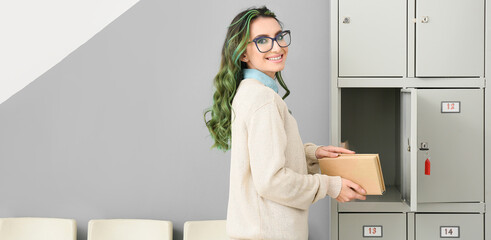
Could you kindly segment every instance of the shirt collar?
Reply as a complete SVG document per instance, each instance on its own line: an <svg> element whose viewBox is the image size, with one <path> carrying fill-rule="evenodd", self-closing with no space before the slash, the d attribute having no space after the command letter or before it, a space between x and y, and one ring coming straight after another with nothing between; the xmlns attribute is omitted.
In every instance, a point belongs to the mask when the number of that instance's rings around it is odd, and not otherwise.
<svg viewBox="0 0 491 240"><path fill-rule="evenodd" d="M243 69L243 71L244 79L249 78L255 79L259 81L265 85L265 86L269 87L275 91L277 94L278 92L278 87L276 81L264 73L256 69Z"/></svg>

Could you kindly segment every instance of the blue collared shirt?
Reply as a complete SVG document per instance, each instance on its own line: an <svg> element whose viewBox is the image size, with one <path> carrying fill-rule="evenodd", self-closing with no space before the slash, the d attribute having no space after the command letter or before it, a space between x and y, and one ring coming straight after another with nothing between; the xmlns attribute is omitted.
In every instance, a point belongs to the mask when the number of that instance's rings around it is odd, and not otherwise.
<svg viewBox="0 0 491 240"><path fill-rule="evenodd" d="M258 80L266 86L271 88L272 89L277 93L278 93L278 87L277 82L266 74L256 69L243 69L244 80L245 79L250 78Z"/></svg>

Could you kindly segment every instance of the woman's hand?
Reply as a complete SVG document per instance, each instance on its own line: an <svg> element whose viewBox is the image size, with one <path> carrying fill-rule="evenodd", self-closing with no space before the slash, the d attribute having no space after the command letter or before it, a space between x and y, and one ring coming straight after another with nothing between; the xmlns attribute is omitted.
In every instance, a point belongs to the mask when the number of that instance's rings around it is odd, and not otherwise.
<svg viewBox="0 0 491 240"><path fill-rule="evenodd" d="M337 201L342 203L344 202L348 202L355 199L364 200L367 198L363 195L367 193L366 192L362 187L355 183L347 179L341 178L342 180L342 187L340 193L336 199Z"/></svg>
<svg viewBox="0 0 491 240"><path fill-rule="evenodd" d="M354 154L355 152L341 147L329 146L322 146L318 148L317 149L315 153L317 159L323 158L325 157L332 158L339 157L337 156L341 153L348 154Z"/></svg>

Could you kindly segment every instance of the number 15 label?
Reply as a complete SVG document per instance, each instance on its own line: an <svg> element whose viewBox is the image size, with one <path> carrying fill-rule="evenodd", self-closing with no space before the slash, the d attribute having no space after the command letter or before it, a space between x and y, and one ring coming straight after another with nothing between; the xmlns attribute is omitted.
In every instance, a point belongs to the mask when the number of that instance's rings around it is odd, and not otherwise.
<svg viewBox="0 0 491 240"><path fill-rule="evenodd" d="M382 237L382 226L363 226L363 237Z"/></svg>

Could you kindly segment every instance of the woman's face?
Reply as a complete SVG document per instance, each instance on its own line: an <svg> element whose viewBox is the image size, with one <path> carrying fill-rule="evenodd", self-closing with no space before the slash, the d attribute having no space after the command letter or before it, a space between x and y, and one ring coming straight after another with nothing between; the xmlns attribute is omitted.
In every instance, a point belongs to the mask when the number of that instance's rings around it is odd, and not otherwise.
<svg viewBox="0 0 491 240"><path fill-rule="evenodd" d="M285 61L288 53L288 47L281 48L275 40L273 43L273 48L269 51L265 53L260 53L254 42L249 43L244 54L241 59L241 61L245 62L248 68L256 69L266 74L272 78L274 78L276 72L283 70L285 65ZM250 27L250 42L259 36L265 36L273 38L282 31L281 27L275 18L269 17L258 17L251 22Z"/></svg>

